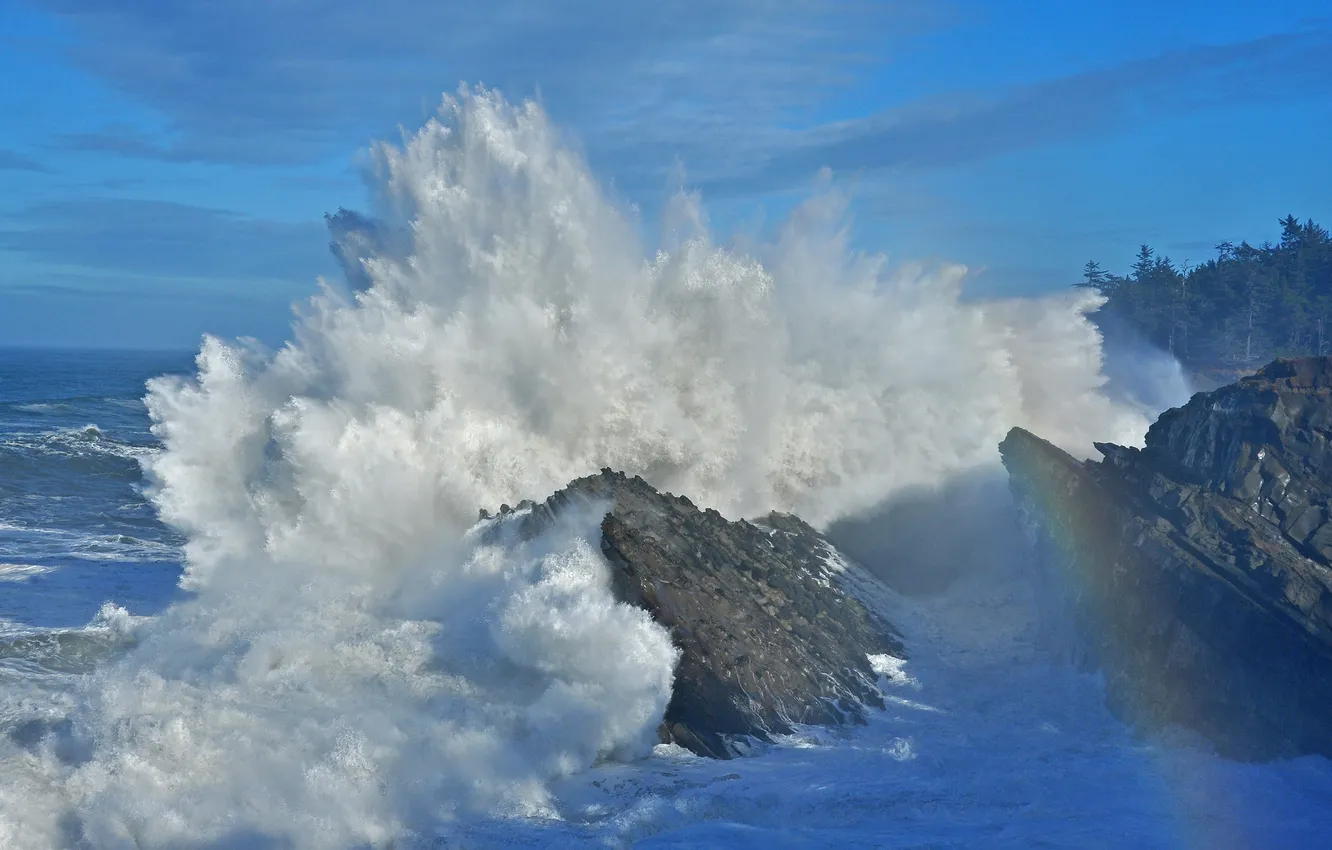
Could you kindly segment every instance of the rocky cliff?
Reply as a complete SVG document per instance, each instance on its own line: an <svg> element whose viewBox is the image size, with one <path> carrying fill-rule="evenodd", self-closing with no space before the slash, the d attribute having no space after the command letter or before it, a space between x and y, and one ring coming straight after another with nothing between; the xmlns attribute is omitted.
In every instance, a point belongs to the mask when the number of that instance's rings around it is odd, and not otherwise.
<svg viewBox="0 0 1332 850"><path fill-rule="evenodd" d="M1143 450L1098 443L1102 462L1080 462L1028 432L1015 428L999 447L1032 544L1056 596L1068 607L1092 661L1105 671L1112 707L1131 721L1152 726L1178 724L1204 733L1226 755L1255 759L1332 752L1332 524L1332 357L1277 361L1255 374L1163 414L1150 430Z"/></svg>
<svg viewBox="0 0 1332 850"><path fill-rule="evenodd" d="M726 758L741 752L746 738L762 740L791 731L793 724L836 724L863 722L867 708L883 706L868 654L906 655L894 628L877 617L843 586L854 566L843 561L819 534L795 516L772 514L762 520L730 522L713 510L700 510L686 498L659 493L641 479L603 469L600 475L579 479L541 504L520 505L524 536L535 535L562 516L592 510L601 515L601 549L612 568L612 587L618 600L644 609L670 631L682 654L660 736L702 755Z"/></svg>

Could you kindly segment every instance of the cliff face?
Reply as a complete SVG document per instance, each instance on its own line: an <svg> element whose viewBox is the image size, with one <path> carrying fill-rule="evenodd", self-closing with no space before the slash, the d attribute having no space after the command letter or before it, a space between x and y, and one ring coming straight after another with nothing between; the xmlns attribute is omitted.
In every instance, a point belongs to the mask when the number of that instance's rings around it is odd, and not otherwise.
<svg viewBox="0 0 1332 850"><path fill-rule="evenodd" d="M618 600L644 609L670 631L682 654L660 736L702 755L724 758L737 754L745 736L763 740L792 730L792 724L836 724L864 721L865 708L883 706L867 654L905 655L893 626L878 619L842 587L843 571L857 568L839 562L825 539L797 517L773 514L758 523L728 521L712 510L700 510L687 499L657 492L641 479L605 470L599 475L577 480L539 505L525 505L524 534L535 534L562 515L589 510L603 512L600 547L612 568L612 588Z"/></svg>
<svg viewBox="0 0 1332 850"><path fill-rule="evenodd" d="M1313 752L1332 755L1332 526L1332 357L1279 361L1232 385L1195 396L1187 405L1164 413L1149 431L1144 450L1098 443L1104 461L1081 463L1028 432L1015 428L999 447L1038 560L1078 628L1083 644L1106 675L1111 706L1131 721L1154 726L1181 724L1206 734L1226 755L1257 759Z"/></svg>

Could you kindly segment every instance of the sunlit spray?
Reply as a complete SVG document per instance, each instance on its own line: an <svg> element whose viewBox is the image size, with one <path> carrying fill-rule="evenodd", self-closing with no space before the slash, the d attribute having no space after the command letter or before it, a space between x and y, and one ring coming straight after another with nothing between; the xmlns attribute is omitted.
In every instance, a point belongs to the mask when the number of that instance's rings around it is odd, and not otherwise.
<svg viewBox="0 0 1332 850"><path fill-rule="evenodd" d="M713 242L695 197L674 199L675 237L660 251L645 251L634 219L610 199L534 103L511 105L494 92L464 90L416 134L377 149L387 216L396 216L407 245L387 252L364 240L341 253L360 270L350 287L328 286L300 310L290 343L275 353L207 338L195 379L153 381L147 403L165 451L144 460L159 515L188 538L183 586L194 595L143 626L137 649L83 684L66 744L7 757L0 799L0 833L6 846L58 846L82 835L95 847L179 847L270 836L304 849L387 843L462 812L552 816L549 780L604 759L645 754L669 697L676 654L664 629L612 599L592 517L577 518L538 541L483 541L471 530L479 508L543 497L576 477L612 466L736 518L778 508L824 526L910 488L932 487L997 462L996 445L1010 426L1023 425L1076 452L1089 453L1092 438L1137 442L1148 423L1144 412L1102 393L1100 337L1085 315L1100 302L1085 292L1002 302L963 302L963 268L900 266L850 250L842 203L831 194L802 205L771 243L743 253Z"/></svg>

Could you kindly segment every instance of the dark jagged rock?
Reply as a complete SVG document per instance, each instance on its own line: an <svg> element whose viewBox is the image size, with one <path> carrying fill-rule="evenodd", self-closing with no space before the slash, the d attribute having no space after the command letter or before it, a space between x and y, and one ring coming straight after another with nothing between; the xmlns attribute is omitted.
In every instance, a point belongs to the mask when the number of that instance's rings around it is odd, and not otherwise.
<svg viewBox="0 0 1332 850"><path fill-rule="evenodd" d="M842 588L837 570L827 562L832 550L819 534L795 516L772 514L758 523L728 521L712 509L700 510L686 498L659 493L640 478L604 470L599 475L578 479L524 516L523 536L536 535L559 517L590 509L605 513L601 525L601 548L612 568L612 589L619 600L646 610L668 630L681 653L671 698L659 736L705 756L728 758L741 752L745 738L763 740L791 731L793 724L837 724L863 722L867 706L884 706L866 654L906 655L895 631Z"/></svg>
<svg viewBox="0 0 1332 850"><path fill-rule="evenodd" d="M1129 720L1153 726L1176 723L1203 732L1227 755L1251 760L1332 751L1332 525L1332 357L1276 361L1257 373L1165 413L1149 430L1144 450L1097 444L1105 460L1082 463L1029 433L1015 428L999 447L1041 563L1068 589L1066 599L1097 663L1105 670L1112 706Z"/></svg>

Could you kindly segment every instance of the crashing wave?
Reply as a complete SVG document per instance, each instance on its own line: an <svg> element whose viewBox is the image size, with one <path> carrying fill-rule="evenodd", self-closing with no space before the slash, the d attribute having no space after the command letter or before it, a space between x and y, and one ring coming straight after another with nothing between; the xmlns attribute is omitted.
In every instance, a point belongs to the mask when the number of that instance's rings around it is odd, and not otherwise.
<svg viewBox="0 0 1332 850"><path fill-rule="evenodd" d="M292 342L274 354L209 337L198 356L198 378L153 381L147 403L165 451L142 457L161 518L187 536L185 586L194 594L142 628L130 654L86 678L70 723L84 756L6 755L3 763L26 780L0 785L0 837L11 846L57 845L72 825L95 847L203 845L262 834L298 847L386 846L459 814L557 815L547 783L601 759L644 753L668 699L675 654L667 634L639 611L614 603L590 527L565 527L529 543L481 541L467 534L479 507L544 496L576 477L613 466L735 517L779 509L821 525L869 507L895 492L997 462L996 444L1010 426L1022 423L1079 452L1095 437L1138 441L1147 419L1103 395L1099 336L1085 316L1099 302L1086 294L1001 302L963 302L961 266L890 268L883 258L850 252L837 199L817 198L799 209L773 243L748 253L714 243L694 195L675 199L672 221L685 223L660 252L644 251L633 218L612 202L534 104L511 105L493 91L464 91L400 147L379 147L388 217L410 236L410 248L379 253L364 239L341 254L361 266L350 292L326 286L295 322Z"/></svg>

